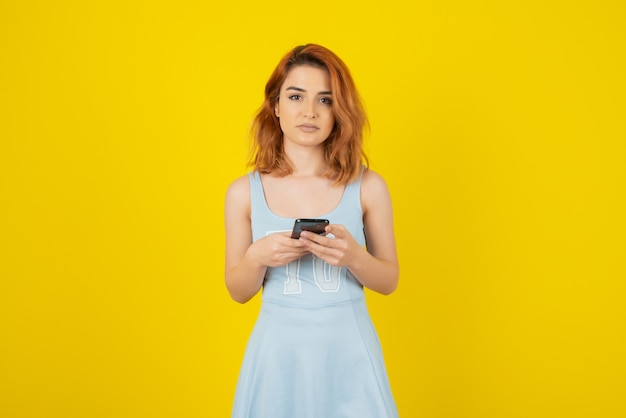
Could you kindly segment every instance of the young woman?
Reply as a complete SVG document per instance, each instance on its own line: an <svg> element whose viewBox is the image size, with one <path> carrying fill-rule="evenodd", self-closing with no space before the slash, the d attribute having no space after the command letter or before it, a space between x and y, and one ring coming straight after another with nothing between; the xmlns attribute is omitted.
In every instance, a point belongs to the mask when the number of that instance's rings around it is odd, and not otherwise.
<svg viewBox="0 0 626 418"><path fill-rule="evenodd" d="M253 171L231 183L226 195L225 214L226 242L225 278L227 289L235 301L245 304L263 288L261 310L248 344L237 387L232 416L236 418L279 418L334 417L375 418L398 417L384 365L381 348L365 304L363 286L386 295L393 292L398 284L398 266L390 197L384 178L365 166L367 159L362 149L362 137L367 118L348 68L334 53L319 45L309 44L294 48L280 61L266 85L264 103L253 123L254 152L250 163ZM296 239L290 237L296 218L322 218L330 221L323 234L305 231Z"/></svg>

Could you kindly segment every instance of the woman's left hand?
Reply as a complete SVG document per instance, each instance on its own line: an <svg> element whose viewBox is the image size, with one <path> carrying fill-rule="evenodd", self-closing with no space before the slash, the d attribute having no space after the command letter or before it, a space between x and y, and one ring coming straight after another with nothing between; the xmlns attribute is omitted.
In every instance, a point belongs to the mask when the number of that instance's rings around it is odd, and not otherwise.
<svg viewBox="0 0 626 418"><path fill-rule="evenodd" d="M299 239L311 253L320 258L330 265L339 266L349 266L355 258L359 251L365 251L354 239L350 233L343 225L333 224L326 226L326 236L319 235L315 233L307 231L303 231ZM331 233L333 237L328 237Z"/></svg>

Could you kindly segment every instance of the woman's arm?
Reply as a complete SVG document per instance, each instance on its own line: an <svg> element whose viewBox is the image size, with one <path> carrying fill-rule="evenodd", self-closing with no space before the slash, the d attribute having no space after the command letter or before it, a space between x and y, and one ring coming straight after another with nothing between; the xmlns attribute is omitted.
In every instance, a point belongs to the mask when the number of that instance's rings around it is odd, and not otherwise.
<svg viewBox="0 0 626 418"><path fill-rule="evenodd" d="M225 284L232 298L239 303L244 303L251 299L260 289L262 285L266 267L251 259L247 252L252 243L252 233L250 215L250 191L249 180L244 176L235 180L228 188L225 201L225 232L226 236L225 257Z"/></svg>
<svg viewBox="0 0 626 418"><path fill-rule="evenodd" d="M367 252L375 260L368 260L365 255L360 263L356 262L354 266L349 269L366 287L384 294L390 294L397 288L399 277L399 267L394 229L392 203L387 184L381 176L370 170L366 170L363 176L361 191L361 197L363 212Z"/></svg>
<svg viewBox="0 0 626 418"><path fill-rule="evenodd" d="M399 275L399 270L393 224L393 217L391 200L387 186L383 178L372 170L365 170L361 186L361 203L363 210L363 218L367 250L358 244L346 228L341 225L329 225L326 230L328 234L333 234L335 238L320 237L310 233L303 233L302 240L310 251L332 265L346 266L351 272L365 287L383 294L391 294L397 287Z"/></svg>
<svg viewBox="0 0 626 418"><path fill-rule="evenodd" d="M288 234L275 234L259 239L253 243L251 222L250 185L246 175L235 180L227 190L225 202L225 231L226 237L225 260L225 284L232 298L237 302L244 303L256 295L262 286L267 267L273 267L287 264L302 255L308 250L297 240L291 239Z"/></svg>

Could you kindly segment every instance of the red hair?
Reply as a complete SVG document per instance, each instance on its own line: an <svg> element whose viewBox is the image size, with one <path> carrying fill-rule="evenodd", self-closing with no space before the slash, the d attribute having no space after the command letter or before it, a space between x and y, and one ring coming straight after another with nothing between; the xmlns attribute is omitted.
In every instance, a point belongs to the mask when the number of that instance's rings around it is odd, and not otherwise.
<svg viewBox="0 0 626 418"><path fill-rule="evenodd" d="M329 75L333 99L332 108L335 119L335 125L331 133L324 143L325 158L330 167L325 177L334 179L336 184L345 185L357 179L364 163L368 166L368 160L363 149L363 133L368 124L364 107L348 68L340 58L327 48L312 43L296 47L284 56L272 73L265 87L265 99L253 122L251 134L253 140L249 165L260 173L284 176L291 174L293 169L284 156L282 134L278 118L275 114L275 106L279 99L280 90L290 70L298 66L311 66L326 70Z"/></svg>

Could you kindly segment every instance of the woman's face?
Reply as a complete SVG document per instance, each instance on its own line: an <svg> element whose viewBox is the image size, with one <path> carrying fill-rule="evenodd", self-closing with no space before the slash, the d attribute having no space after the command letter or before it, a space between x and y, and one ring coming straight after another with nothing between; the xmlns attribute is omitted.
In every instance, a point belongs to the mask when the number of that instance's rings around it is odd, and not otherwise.
<svg viewBox="0 0 626 418"><path fill-rule="evenodd" d="M332 105L332 94L330 84L330 78L327 72L323 69L306 65L302 65L291 69L281 87L278 101L274 108L279 119L285 146L288 142L305 146L318 146L326 140L332 131L335 121Z"/></svg>

